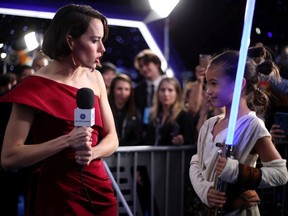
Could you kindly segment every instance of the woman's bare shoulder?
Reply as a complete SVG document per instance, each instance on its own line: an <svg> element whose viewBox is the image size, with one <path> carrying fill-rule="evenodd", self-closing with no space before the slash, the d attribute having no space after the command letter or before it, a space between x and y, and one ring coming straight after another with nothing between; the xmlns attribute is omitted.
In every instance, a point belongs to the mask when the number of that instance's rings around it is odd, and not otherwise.
<svg viewBox="0 0 288 216"><path fill-rule="evenodd" d="M103 91L106 90L105 84L101 73L98 70L94 69L95 70L90 70L86 73L88 73L88 77L91 82L91 86L92 86L95 93L95 95L99 96L99 98L102 93L103 95ZM105 94L107 94L106 92Z"/></svg>

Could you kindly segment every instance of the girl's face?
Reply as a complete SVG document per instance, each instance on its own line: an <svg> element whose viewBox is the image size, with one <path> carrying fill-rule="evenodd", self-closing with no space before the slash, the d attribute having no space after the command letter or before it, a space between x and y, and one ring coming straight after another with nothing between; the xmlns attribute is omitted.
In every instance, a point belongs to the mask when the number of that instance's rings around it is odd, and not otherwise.
<svg viewBox="0 0 288 216"><path fill-rule="evenodd" d="M206 74L207 86L207 91L206 91L209 100L214 107L219 108L226 106L231 106L233 96L234 86L234 80L231 80L231 78L224 74L223 67L225 66L221 65L212 65L208 67Z"/></svg>
<svg viewBox="0 0 288 216"><path fill-rule="evenodd" d="M174 85L166 81L163 81L159 87L158 94L158 98L161 104L164 106L170 107L176 102L177 94L176 90Z"/></svg>
<svg viewBox="0 0 288 216"><path fill-rule="evenodd" d="M98 65L100 65L100 59L105 51L105 48L103 44L102 39L104 35L104 29L101 20L97 19L92 19L89 26L87 30L80 38L76 40L72 39L72 47L73 49L72 54L77 64L93 69Z"/></svg>
<svg viewBox="0 0 288 216"><path fill-rule="evenodd" d="M118 80L116 83L114 91L114 97L116 101L117 102L122 104L127 102L131 94L131 86L128 81Z"/></svg>

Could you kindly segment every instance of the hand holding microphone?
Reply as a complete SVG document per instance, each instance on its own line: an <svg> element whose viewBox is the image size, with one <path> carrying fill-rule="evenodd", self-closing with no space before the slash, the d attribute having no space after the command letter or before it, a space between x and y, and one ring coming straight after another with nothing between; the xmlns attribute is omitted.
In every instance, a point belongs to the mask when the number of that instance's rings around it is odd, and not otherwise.
<svg viewBox="0 0 288 216"><path fill-rule="evenodd" d="M75 127L69 134L71 139L68 141L70 145L75 151L75 158L77 163L81 165L85 165L90 163L89 162L93 159L92 156L92 135L93 129L90 127Z"/></svg>
<svg viewBox="0 0 288 216"><path fill-rule="evenodd" d="M75 158L77 163L81 165L85 165L89 164L92 159L93 161L92 148L92 135L93 129L90 127L95 124L95 120L94 97L94 92L89 88L82 88L77 91L76 97L76 101L77 107L74 111L74 125L76 126L71 133L74 133L78 135L72 145L76 151L75 152Z"/></svg>

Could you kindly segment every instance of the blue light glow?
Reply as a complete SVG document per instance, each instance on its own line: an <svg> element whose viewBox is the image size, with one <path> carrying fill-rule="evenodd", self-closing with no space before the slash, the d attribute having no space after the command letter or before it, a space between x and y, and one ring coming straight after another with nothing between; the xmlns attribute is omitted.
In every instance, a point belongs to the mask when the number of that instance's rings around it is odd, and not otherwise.
<svg viewBox="0 0 288 216"><path fill-rule="evenodd" d="M240 49L239 56L237 71L237 73L235 83L232 103L230 116L229 119L227 136L226 141L226 145L233 145L234 133L237 119L239 103L240 99L242 82L243 80L245 65L247 59L247 55L248 49L250 42L250 37L252 24L255 5L255 0L247 0L245 12L244 25L243 29Z"/></svg>

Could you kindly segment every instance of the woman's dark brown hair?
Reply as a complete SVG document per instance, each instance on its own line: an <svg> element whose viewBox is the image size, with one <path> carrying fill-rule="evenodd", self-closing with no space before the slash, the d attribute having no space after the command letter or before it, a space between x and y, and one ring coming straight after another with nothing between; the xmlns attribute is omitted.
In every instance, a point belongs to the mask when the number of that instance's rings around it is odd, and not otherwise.
<svg viewBox="0 0 288 216"><path fill-rule="evenodd" d="M67 36L70 35L74 39L78 39L83 34L87 31L90 21L95 18L100 20L103 24L104 30L103 42L107 39L109 30L107 20L105 16L98 11L87 5L80 5L70 4L60 8L56 13L49 26L45 33L42 46L42 50L44 54L48 56L52 59L60 59L70 54L71 50L67 42Z"/></svg>
<svg viewBox="0 0 288 216"><path fill-rule="evenodd" d="M115 78L112 80L108 97L109 98L109 102L114 116L116 115L117 110L115 102L115 93L114 93L117 82L122 81L129 83L131 90L129 98L124 107L124 108L126 111L126 115L127 117L131 117L137 115L138 115L138 113L135 104L134 97L133 84L131 79L128 75L124 74L117 74Z"/></svg>

